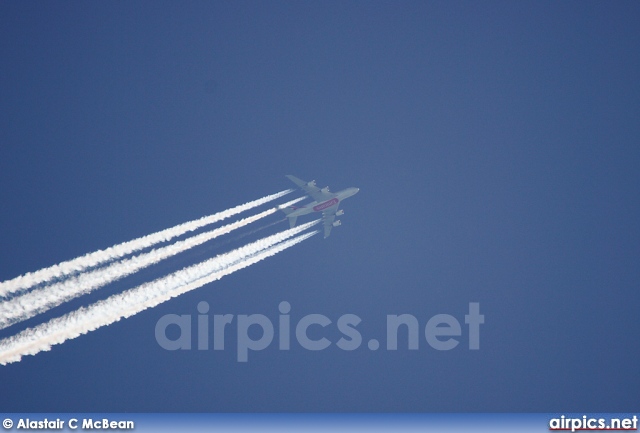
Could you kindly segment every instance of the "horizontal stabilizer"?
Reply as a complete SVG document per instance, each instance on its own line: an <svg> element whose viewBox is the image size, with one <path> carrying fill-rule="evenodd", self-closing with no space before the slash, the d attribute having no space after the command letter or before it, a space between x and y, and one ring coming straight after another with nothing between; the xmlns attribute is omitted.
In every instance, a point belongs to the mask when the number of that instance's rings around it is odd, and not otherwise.
<svg viewBox="0 0 640 433"><path fill-rule="evenodd" d="M290 228L291 228L295 227L297 219L297 217L287 217L289 218Z"/></svg>
<svg viewBox="0 0 640 433"><path fill-rule="evenodd" d="M288 215L296 210L294 207L287 207L280 209L287 215Z"/></svg>

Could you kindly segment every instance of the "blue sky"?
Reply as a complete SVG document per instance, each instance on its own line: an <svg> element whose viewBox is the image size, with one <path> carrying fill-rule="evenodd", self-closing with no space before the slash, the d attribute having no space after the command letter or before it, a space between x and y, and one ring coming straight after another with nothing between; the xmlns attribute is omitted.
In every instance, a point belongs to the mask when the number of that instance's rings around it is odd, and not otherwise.
<svg viewBox="0 0 640 433"><path fill-rule="evenodd" d="M344 203L343 224L325 241L318 236L263 262L145 312L0 369L0 407L7 411L169 412L356 411L414 412L501 411L636 411L640 385L637 367L639 285L640 85L640 5L636 2L350 2L0 2L0 281L288 188L288 173L336 190L355 185L361 192ZM422 326L435 314L450 314L462 321L470 302L479 302L485 318L479 351L468 351L465 332L456 350L433 351L422 337L419 350L342 351L334 345L321 352L267 348L244 363L236 362L232 344L227 351L164 351L154 339L154 325L163 314L196 314L196 305L204 299L211 307L210 314L263 314L277 321L279 302L290 302L292 321L315 312L335 320L344 313L358 314L363 338L384 338L386 314L414 314ZM209 251L203 248L44 315L52 317L198 260ZM22 328L0 330L2 338ZM326 337L340 335L329 326Z"/></svg>

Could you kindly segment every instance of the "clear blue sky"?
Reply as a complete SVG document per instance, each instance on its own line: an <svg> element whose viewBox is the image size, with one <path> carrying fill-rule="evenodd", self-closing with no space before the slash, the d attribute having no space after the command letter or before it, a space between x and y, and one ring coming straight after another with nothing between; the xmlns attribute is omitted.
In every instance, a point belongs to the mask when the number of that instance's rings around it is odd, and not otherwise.
<svg viewBox="0 0 640 433"><path fill-rule="evenodd" d="M640 4L636 1L434 2L4 2L0 9L0 281L285 189L289 173L333 189L356 186L361 192L344 203L343 224L325 241L317 236L277 256L148 311L0 369L0 407L6 411L203 411L637 411L640 392L638 369L640 220ZM226 351L163 351L154 340L154 325L164 314L193 314L203 299L211 305L211 314L264 314L277 321L279 302L289 301L293 320L314 312L336 319L347 312L360 316L362 337L384 339L386 314L414 314L423 326L433 314L450 314L462 321L470 302L480 302L484 317L480 351L468 351L466 332L458 349L436 352L421 338L419 350L340 351L335 345L321 352L270 349L254 354L246 364L236 362L232 344ZM72 309L175 269L167 263L69 305ZM180 266L196 262L207 250L178 259ZM46 318L69 311L62 308L49 313ZM2 330L1 338L21 328ZM330 326L325 336L340 335Z"/></svg>

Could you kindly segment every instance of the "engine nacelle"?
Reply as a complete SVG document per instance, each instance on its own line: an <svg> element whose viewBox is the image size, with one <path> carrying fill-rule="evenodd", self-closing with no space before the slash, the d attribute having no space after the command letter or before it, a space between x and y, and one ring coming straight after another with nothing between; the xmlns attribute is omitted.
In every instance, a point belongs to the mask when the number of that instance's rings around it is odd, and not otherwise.
<svg viewBox="0 0 640 433"><path fill-rule="evenodd" d="M316 185L316 181L314 180L311 181L306 184L311 187L315 186Z"/></svg>
<svg viewBox="0 0 640 433"><path fill-rule="evenodd" d="M321 188L321 192L325 193L329 193L329 188L328 186L322 189Z"/></svg>
<svg viewBox="0 0 640 433"><path fill-rule="evenodd" d="M335 215L338 216L342 216L344 214L344 210L340 209L342 210L338 210Z"/></svg>
<svg viewBox="0 0 640 433"><path fill-rule="evenodd" d="M341 221L339 220L337 220L333 222L333 227L337 227L341 225Z"/></svg>

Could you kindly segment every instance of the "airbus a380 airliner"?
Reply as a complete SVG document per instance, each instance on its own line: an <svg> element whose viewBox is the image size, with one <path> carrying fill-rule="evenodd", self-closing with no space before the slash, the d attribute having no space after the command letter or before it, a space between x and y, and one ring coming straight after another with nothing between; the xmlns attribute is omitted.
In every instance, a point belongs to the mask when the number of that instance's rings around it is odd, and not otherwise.
<svg viewBox="0 0 640 433"><path fill-rule="evenodd" d="M341 201L354 195L359 192L359 188L351 187L335 193L331 193L327 187L321 189L316 186L315 181L306 182L291 175L287 175L287 177L313 199L314 201L303 206L292 206L282 209L288 218L292 229L296 224L296 220L300 216L315 212L322 212L322 219L324 226L324 239L329 236L332 228L341 225L340 220L335 220L336 216L340 216L344 214L344 210L338 210Z"/></svg>

